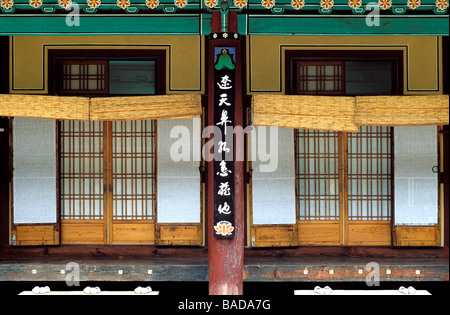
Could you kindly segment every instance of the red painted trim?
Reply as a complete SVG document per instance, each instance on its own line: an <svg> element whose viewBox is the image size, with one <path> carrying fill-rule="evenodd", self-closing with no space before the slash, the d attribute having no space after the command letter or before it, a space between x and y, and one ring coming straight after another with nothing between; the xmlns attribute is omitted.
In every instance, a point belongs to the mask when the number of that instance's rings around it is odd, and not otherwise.
<svg viewBox="0 0 450 315"><path fill-rule="evenodd" d="M444 132L443 136L444 140L444 148L443 152L444 156L444 204L444 246L449 248L449 218L450 196L450 138L449 140L450 129L448 125L444 127Z"/></svg>
<svg viewBox="0 0 450 315"><path fill-rule="evenodd" d="M227 15L228 21L227 19L228 29L227 31L233 33L237 33L238 31L238 30L237 11L230 11Z"/></svg>
<svg viewBox="0 0 450 315"><path fill-rule="evenodd" d="M221 31L221 15L220 11L213 11L212 13L211 28L211 32L214 33L220 33Z"/></svg>
<svg viewBox="0 0 450 315"><path fill-rule="evenodd" d="M214 33L221 33L222 31L222 15L220 11L213 11L212 13L211 28L211 32ZM231 11L226 15L227 17L227 32L236 33L238 32L238 30L237 11Z"/></svg>
<svg viewBox="0 0 450 315"><path fill-rule="evenodd" d="M446 126L444 126L444 148L443 152L444 156L444 172L443 176L444 182L444 218L440 218L444 220L444 246L449 248L449 223L450 219L449 215L450 201L450 146L449 137L450 129L449 125ZM449 94L450 90L449 77L449 63L448 58L444 57L443 60L443 94ZM448 36L446 37L442 37L442 56L448 56L449 50L449 44L450 40Z"/></svg>

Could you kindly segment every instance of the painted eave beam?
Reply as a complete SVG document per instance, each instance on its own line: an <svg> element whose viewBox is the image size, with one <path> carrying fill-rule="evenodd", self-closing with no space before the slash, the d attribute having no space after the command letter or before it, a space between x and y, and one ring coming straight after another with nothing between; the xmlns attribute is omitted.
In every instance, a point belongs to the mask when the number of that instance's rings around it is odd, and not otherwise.
<svg viewBox="0 0 450 315"><path fill-rule="evenodd" d="M10 15L0 15L0 35L5 36L28 35L95 35L199 35L201 31L201 19L200 14L183 14L147 15L131 14L97 15L81 15L78 21L78 25L68 26L66 22L67 15L62 14L42 15L8 14Z"/></svg>
<svg viewBox="0 0 450 315"><path fill-rule="evenodd" d="M425 15L421 16L395 15L379 15L379 26L375 25L369 26L364 15L359 16L351 15L345 16L341 15L319 16L302 16L248 15L248 35L311 35L315 36L322 35L407 35L449 36L449 15L430 16Z"/></svg>
<svg viewBox="0 0 450 315"><path fill-rule="evenodd" d="M161 15L131 14L112 14L80 15L79 25L67 26L66 21L67 15L61 14L32 15L24 14L1 14L0 19L0 36L38 35L136 35L208 35L212 32L210 14L167 14ZM449 36L449 15L379 15L379 25L368 26L365 15L274 15L238 14L239 32L243 35L297 35L301 36L336 35L361 35L365 36L376 35L404 35Z"/></svg>

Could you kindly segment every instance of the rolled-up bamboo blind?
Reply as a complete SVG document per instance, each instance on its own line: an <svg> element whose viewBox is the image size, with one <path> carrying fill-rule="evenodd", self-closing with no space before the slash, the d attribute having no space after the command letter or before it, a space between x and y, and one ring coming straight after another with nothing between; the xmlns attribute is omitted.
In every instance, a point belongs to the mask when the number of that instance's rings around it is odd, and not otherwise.
<svg viewBox="0 0 450 315"><path fill-rule="evenodd" d="M449 124L449 95L409 96L358 96L354 97L334 96L288 95L271 95L259 94L252 97L252 109L254 116L253 125L285 127L289 128L330 130L356 132L359 126L406 126L439 125ZM125 120L148 119L171 119L192 118L201 116L201 96L196 94L119 97L104 97L98 98L37 95L28 95L9 94L0 96L0 116L40 118L77 120L87 121L92 120Z"/></svg>
<svg viewBox="0 0 450 315"><path fill-rule="evenodd" d="M0 116L39 118L57 119L80 120L89 120L89 109L90 105L89 98L83 97L66 97L42 95L28 95L9 94L5 95L0 95Z"/></svg>
<svg viewBox="0 0 450 315"><path fill-rule="evenodd" d="M354 97L332 96L288 95L267 95L259 94L252 97L253 125L273 126L303 129L312 129L357 132L359 126L411 126L442 125L449 124L449 95L409 96L358 96Z"/></svg>
<svg viewBox="0 0 450 315"><path fill-rule="evenodd" d="M98 98L38 95L27 95L10 94L6 95L0 95L0 116L57 119L78 120L83 121L96 120L103 121L126 120L151 119L176 119L200 117L202 112L201 99L201 95L165 95L145 96L123 97L104 97Z"/></svg>
<svg viewBox="0 0 450 315"><path fill-rule="evenodd" d="M175 119L200 117L202 112L201 103L201 95L191 94L187 95L168 95L146 96L91 98L90 120L122 120L155 119Z"/></svg>
<svg viewBox="0 0 450 315"><path fill-rule="evenodd" d="M273 126L302 129L313 129L358 132L358 126L354 123L355 109L355 97L349 97L318 96L304 95L269 95L259 94L252 97L253 125Z"/></svg>
<svg viewBox="0 0 450 315"><path fill-rule="evenodd" d="M356 96L356 107L355 124L363 126L413 126L436 125L442 125L449 124L449 95L429 95L427 96Z"/></svg>

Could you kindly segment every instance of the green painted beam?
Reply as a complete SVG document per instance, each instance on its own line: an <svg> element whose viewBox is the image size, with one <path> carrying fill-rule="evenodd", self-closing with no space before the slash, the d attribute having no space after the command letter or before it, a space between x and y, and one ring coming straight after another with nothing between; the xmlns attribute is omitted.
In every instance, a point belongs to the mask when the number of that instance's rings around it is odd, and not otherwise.
<svg viewBox="0 0 450 315"><path fill-rule="evenodd" d="M66 22L67 15L50 14L40 15L25 15L14 14L10 15L0 15L0 35L8 36L15 35L199 35L201 30L200 27L200 14L184 15L180 14L150 15L129 14L119 15L79 15L79 25L68 26ZM76 21L74 17L72 21Z"/></svg>
<svg viewBox="0 0 450 315"><path fill-rule="evenodd" d="M80 15L79 20L79 26L70 26L66 24L67 15L57 14L24 15L18 14L1 14L0 19L0 36L31 35L208 35L211 31L211 14L175 14L153 15L136 14L106 15ZM367 15L338 15L252 15L238 14L239 32L243 35L380 35L414 35L449 36L449 22L448 15L379 15L379 26L368 26L366 22Z"/></svg>
<svg viewBox="0 0 450 315"><path fill-rule="evenodd" d="M294 16L256 15L249 15L248 20L248 35L337 35L416 35L445 36L449 36L449 19L448 15L431 16L385 15L379 15L379 26L368 26L365 16L357 16L353 15L345 16Z"/></svg>

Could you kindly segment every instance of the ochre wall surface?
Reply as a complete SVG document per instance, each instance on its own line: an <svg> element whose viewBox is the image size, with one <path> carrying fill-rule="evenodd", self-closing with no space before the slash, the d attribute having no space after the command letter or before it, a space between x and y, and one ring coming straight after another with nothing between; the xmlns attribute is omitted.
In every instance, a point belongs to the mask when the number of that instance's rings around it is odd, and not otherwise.
<svg viewBox="0 0 450 315"><path fill-rule="evenodd" d="M248 36L247 41L247 94L264 93L262 92L285 94L285 66L284 51L289 50L400 50L404 52L403 69L404 94L442 94L442 73L441 38L429 36L416 37L412 36L386 36L382 37L374 36L361 37L357 36L348 37L344 36L261 36Z"/></svg>
<svg viewBox="0 0 450 315"><path fill-rule="evenodd" d="M73 36L19 36L11 37L10 48L10 93L37 94L48 94L48 50L53 49L75 50L80 49L141 49L148 50L153 49L166 50L166 94L189 93L204 94L204 56L203 51L204 39L199 36Z"/></svg>

